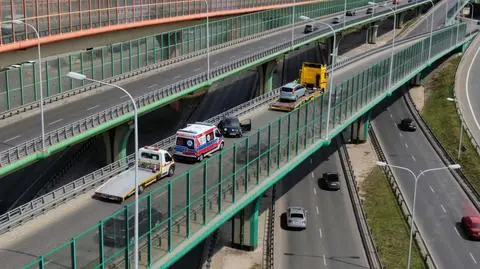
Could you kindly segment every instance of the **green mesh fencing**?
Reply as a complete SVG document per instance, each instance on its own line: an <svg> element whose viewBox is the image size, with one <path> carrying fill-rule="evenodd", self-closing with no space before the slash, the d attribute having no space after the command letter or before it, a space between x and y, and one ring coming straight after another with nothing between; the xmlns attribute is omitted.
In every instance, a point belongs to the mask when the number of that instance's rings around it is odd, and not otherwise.
<svg viewBox="0 0 480 269"><path fill-rule="evenodd" d="M42 61L43 96L46 97L62 93L82 86L90 82L84 81L74 81L65 76L70 71L79 72L97 80L103 80L142 68L149 65L155 64L201 51L205 52L206 46L206 23L196 25L110 45L91 49L86 51L66 54L61 56L51 57ZM210 45L212 47L291 24L292 7L265 11L209 22ZM17 68L0 71L0 111L5 111L39 100L39 84L36 63L32 64L26 63ZM335 0L318 3L301 5L294 8L296 13L315 18L344 10L344 0ZM348 1L349 8L367 5L368 0Z"/></svg>
<svg viewBox="0 0 480 269"><path fill-rule="evenodd" d="M140 262L141 268L146 268L178 247L181 243L190 238L195 238L207 231L203 229L212 219L241 204L243 198L261 195L254 189L266 181L273 183L280 179L273 174L289 165L292 160L300 154L312 152L311 148L332 138L359 117L381 101L388 93L406 82L427 65L429 38L421 40L406 48L395 53L392 89L388 88L390 58L384 59L344 81L336 83L332 95L329 137L326 138L328 95L325 94L280 117L245 137L237 140L235 144L208 159L169 181L164 181L151 192L141 197L139 206ZM102 220L93 227L46 254L34 260L23 268L111 268L131 268L133 261L133 202ZM432 57L437 58L452 50L465 39L466 24L446 28L434 34L433 38ZM457 43L457 30L459 38Z"/></svg>

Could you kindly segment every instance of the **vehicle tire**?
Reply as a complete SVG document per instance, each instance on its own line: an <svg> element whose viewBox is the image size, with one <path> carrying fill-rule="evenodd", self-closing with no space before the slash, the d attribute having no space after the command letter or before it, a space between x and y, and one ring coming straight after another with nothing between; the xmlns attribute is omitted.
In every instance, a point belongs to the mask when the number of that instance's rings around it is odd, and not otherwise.
<svg viewBox="0 0 480 269"><path fill-rule="evenodd" d="M174 175L175 168L172 164L172 167L171 165L168 172L168 176L170 177Z"/></svg>
<svg viewBox="0 0 480 269"><path fill-rule="evenodd" d="M223 141L220 145L219 150L221 151L224 147L224 143Z"/></svg>
<svg viewBox="0 0 480 269"><path fill-rule="evenodd" d="M138 188L138 193L139 195L143 193L144 189L144 186L142 185L141 184Z"/></svg>

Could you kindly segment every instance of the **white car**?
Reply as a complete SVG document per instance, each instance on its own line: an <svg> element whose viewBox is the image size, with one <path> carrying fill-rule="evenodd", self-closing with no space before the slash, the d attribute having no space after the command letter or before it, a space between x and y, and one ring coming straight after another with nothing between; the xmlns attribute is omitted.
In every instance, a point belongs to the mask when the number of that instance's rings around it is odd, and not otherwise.
<svg viewBox="0 0 480 269"><path fill-rule="evenodd" d="M307 220L306 219L306 210L305 210L301 207L289 207L287 210L286 214L287 218L287 226L288 228L297 229L305 229L306 227Z"/></svg>

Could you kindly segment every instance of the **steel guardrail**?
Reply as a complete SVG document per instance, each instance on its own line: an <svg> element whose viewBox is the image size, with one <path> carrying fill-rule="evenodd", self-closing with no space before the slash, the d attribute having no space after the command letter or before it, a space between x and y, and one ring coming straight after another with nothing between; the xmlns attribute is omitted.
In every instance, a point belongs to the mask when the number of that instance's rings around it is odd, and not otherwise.
<svg viewBox="0 0 480 269"><path fill-rule="evenodd" d="M410 227L410 223L412 216L411 212L402 193L400 189L396 178L394 175L390 166L385 166L381 168L383 171L394 195L396 197L399 206L407 224L410 228L414 230L414 238L420 250L420 253L424 261L428 268L436 269L437 268L430 253L420 232L417 227L416 223L412 223L414 227ZM368 131L372 145L380 161L388 162L379 142L372 127L370 127Z"/></svg>
<svg viewBox="0 0 480 269"><path fill-rule="evenodd" d="M447 152L438 139L430 127L423 118L418 112L409 93L408 92L404 95L404 99L407 105L408 109L413 116L419 127L422 131L429 142L437 153L437 154L445 165L457 163L452 156ZM480 194L473 185L463 172L463 168L455 169L456 170L449 169L449 171L453 176L474 206L475 206L478 211L480 211Z"/></svg>
<svg viewBox="0 0 480 269"><path fill-rule="evenodd" d="M366 215L363 209L362 203L358 193L359 188L357 182L347 148L346 148L343 134L340 134L336 140L341 165L344 172L346 182L356 221L359 232L365 251L367 260L370 268L373 269L379 269L384 268L378 255L378 250L372 237L369 227L368 227Z"/></svg>
<svg viewBox="0 0 480 269"><path fill-rule="evenodd" d="M135 161L134 154L130 154L125 158L114 162L82 177L57 189L5 213L0 216L0 234L4 233L45 212L94 188L109 179L121 173L126 171L134 165ZM280 87L267 93L226 111L221 114L211 118L205 121L216 125L223 118L229 116L241 116L277 98L280 93ZM154 146L161 147L168 147L172 146L175 140L173 135L154 144Z"/></svg>
<svg viewBox="0 0 480 269"><path fill-rule="evenodd" d="M92 129L102 124L133 112L133 106L128 100L123 103L113 106L95 114L69 124L45 134L45 146L48 147ZM181 92L185 90L208 82L206 72L194 76L150 92L135 98L137 105L140 108L158 101L162 99ZM254 55L247 56L222 65L210 71L210 78L218 77L230 72L235 71L248 64L264 60L271 55L281 51L288 50L291 46L291 42L289 41L272 47ZM41 152L42 148L41 137L33 138L7 150L0 152L0 166L4 166L21 159L33 153ZM326 35L331 33L326 30L316 32L318 33L303 36L294 40L294 45L312 41ZM375 17L365 20L363 18L351 21L350 25L365 21L377 19L387 15L390 11L383 11ZM341 62L338 66L344 65L349 62ZM342 28L339 25L334 28ZM413 7L407 6L406 9Z"/></svg>

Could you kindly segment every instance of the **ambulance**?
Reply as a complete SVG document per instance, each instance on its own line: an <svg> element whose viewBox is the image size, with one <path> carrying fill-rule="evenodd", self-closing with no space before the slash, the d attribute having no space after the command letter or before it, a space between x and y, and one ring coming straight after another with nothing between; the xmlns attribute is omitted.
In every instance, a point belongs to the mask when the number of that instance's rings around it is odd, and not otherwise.
<svg viewBox="0 0 480 269"><path fill-rule="evenodd" d="M178 130L176 134L176 143L174 153L175 158L182 159L202 161L203 159L216 151L222 150L224 146L224 138L216 126L208 123L198 122L193 124L188 124L186 128Z"/></svg>

